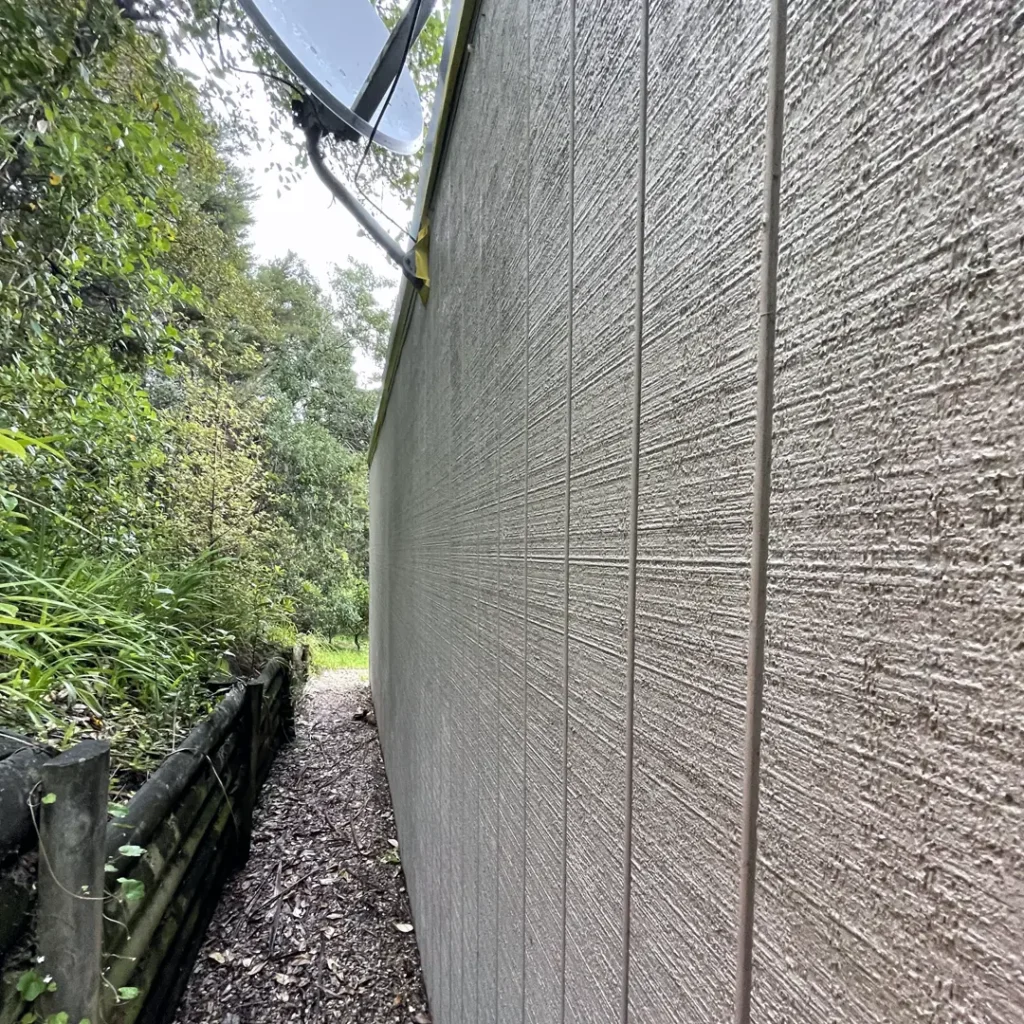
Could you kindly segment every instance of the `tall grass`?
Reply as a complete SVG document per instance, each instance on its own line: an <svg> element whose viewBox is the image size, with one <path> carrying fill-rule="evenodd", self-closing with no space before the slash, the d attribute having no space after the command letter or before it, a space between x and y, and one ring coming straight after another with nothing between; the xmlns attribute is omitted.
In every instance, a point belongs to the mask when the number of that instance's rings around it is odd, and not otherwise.
<svg viewBox="0 0 1024 1024"><path fill-rule="evenodd" d="M40 573L12 561L0 561L0 722L64 745L80 733L107 735L130 763L143 768L169 750L185 728L211 705L211 692L204 683L231 652L245 619L244 611L232 608L231 564L209 552L182 568L155 569L136 561L103 563L86 557Z"/></svg>
<svg viewBox="0 0 1024 1024"><path fill-rule="evenodd" d="M307 634L299 638L310 647L312 668L325 670L338 669L368 669L369 663L368 641L361 645L361 649L357 650L351 641L336 638L332 641L319 634Z"/></svg>

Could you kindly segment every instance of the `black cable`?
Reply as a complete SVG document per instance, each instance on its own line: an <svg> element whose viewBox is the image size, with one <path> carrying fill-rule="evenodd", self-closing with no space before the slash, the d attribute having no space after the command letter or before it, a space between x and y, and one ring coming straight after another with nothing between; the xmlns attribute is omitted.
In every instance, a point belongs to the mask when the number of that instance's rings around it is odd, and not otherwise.
<svg viewBox="0 0 1024 1024"><path fill-rule="evenodd" d="M354 181L357 186L360 173L385 113L390 103L401 76L401 72L404 68L408 59L415 36L415 27L417 22L422 0L415 0L415 7L409 25L409 31L399 71L391 85L378 114L357 167Z"/></svg>
<svg viewBox="0 0 1024 1024"><path fill-rule="evenodd" d="M359 194L364 201L401 233L406 235L413 243L417 242L415 236L411 234L409 230L388 214L365 190L357 181L353 181L352 186ZM315 142L319 151L319 145L322 139L330 137L328 133L324 133L322 129L317 128L318 134Z"/></svg>
<svg viewBox="0 0 1024 1024"><path fill-rule="evenodd" d="M412 242L416 243L416 237L405 227L394 218L385 212L363 188L356 181L354 184L361 197L379 214L393 226L409 238Z"/></svg>

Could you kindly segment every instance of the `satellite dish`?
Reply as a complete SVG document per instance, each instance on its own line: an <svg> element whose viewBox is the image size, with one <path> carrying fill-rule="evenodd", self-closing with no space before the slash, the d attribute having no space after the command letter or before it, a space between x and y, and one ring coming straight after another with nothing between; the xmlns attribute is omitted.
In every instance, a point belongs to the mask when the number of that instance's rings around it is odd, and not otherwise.
<svg viewBox="0 0 1024 1024"><path fill-rule="evenodd" d="M412 46L431 14L435 0L412 0L390 33L370 0L240 0L241 4L281 60L310 93L295 105L296 120L305 131L310 162L321 180L417 287L424 283L416 274L414 252L405 252L325 165L319 144L326 133L348 142L364 137L402 155L416 152L423 136L423 118L419 93L404 63Z"/></svg>
<svg viewBox="0 0 1024 1024"><path fill-rule="evenodd" d="M350 138L362 135L397 153L412 154L418 149L424 132L420 96L409 72L401 64L407 48L419 33L433 9L433 0L414 1L390 34L370 0L241 0L243 6L280 58L309 91L332 114L351 131ZM410 21L415 22L411 41L409 35ZM383 60L391 51L396 51L389 62ZM387 99L387 106L382 116L380 108Z"/></svg>

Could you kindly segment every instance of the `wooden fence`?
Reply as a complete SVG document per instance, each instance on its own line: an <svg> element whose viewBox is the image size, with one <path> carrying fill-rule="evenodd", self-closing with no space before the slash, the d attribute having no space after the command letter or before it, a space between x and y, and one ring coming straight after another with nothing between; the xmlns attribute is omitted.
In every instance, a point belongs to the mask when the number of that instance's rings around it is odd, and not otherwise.
<svg viewBox="0 0 1024 1024"><path fill-rule="evenodd" d="M273 657L255 681L236 680L217 707L155 771L118 818L108 816L109 750L106 743L86 740L67 752L25 747L12 737L0 737L0 1024L67 1014L68 1023L161 1024L173 1015L226 876L248 857L254 804L279 747L292 734L292 687L305 676L308 654L298 647L290 656Z"/></svg>

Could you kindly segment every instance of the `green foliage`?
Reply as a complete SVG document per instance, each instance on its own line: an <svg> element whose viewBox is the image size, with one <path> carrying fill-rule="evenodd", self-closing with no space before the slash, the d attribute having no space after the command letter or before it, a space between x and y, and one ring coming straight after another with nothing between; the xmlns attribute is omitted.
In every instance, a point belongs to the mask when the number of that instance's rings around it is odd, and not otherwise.
<svg viewBox="0 0 1024 1024"><path fill-rule="evenodd" d="M32 1003L45 992L55 990L56 986L52 981L39 975L35 970L28 970L21 973L18 978L16 987L18 992L26 1003Z"/></svg>
<svg viewBox="0 0 1024 1024"><path fill-rule="evenodd" d="M119 877L117 880L121 887L119 896L124 902L129 904L141 901L145 896L145 886L143 882L139 880L126 877Z"/></svg>
<svg viewBox="0 0 1024 1024"><path fill-rule="evenodd" d="M69 1017L67 1013L63 1011L47 1015L44 1019L34 1012L30 1011L21 1016L19 1019L20 1024L52 1024L69 1024ZM82 1018L77 1024L91 1024L90 1018ZM51 991L56 989L56 985L51 985L49 989Z"/></svg>
<svg viewBox="0 0 1024 1024"><path fill-rule="evenodd" d="M4 41L4 72L0 82L0 270L0 351L11 357L28 345L41 347L52 357L34 368L60 377L64 360L57 338L73 364L89 341L102 340L108 351L133 360L178 337L174 305L188 297L188 287L165 272L159 258L170 249L182 200L174 179L189 164L213 159L208 133L192 94L165 62L153 38L133 30L112 3L5 3L0 4L0 36Z"/></svg>
<svg viewBox="0 0 1024 1024"><path fill-rule="evenodd" d="M245 245L254 190L222 154L226 147L206 102L220 87L207 81L199 92L167 56L173 47L191 47L216 63L216 5L168 0L148 9L132 0L45 0L31 4L0 0L0 524L0 721L66 746L85 734L111 738L116 766L146 771L167 754L217 697L214 679L228 667L251 664L269 643L305 630L362 643L368 615L367 451L377 395L357 386L351 360L356 350L381 360L390 318L374 296L389 283L358 262L337 271L327 295L295 256L258 268ZM274 63L231 5L223 5L225 39L263 68ZM427 81L439 26L432 22L413 72ZM139 898L135 887L122 882L123 899Z"/></svg>
<svg viewBox="0 0 1024 1024"><path fill-rule="evenodd" d="M301 638L310 648L313 668L326 670L337 669L367 669L369 663L366 645L357 650L353 642L338 637L332 641L320 634L305 634Z"/></svg>
<svg viewBox="0 0 1024 1024"><path fill-rule="evenodd" d="M377 274L366 264L349 256L346 267L335 266L331 282L337 305L338 322L344 334L352 340L357 349L373 360L376 366L383 367L386 357L390 331L391 315L376 301L375 292L393 285L392 281Z"/></svg>
<svg viewBox="0 0 1024 1024"><path fill-rule="evenodd" d="M41 575L14 561L0 561L0 594L5 605L15 612L0 618L0 687L5 721L70 743L81 734L104 730L118 743L129 738L139 765L168 751L177 723L188 722L209 707L212 695L201 683L210 666L219 663L235 637L229 629L233 565L225 558L206 554L181 568L159 570L136 560L102 564L86 557L65 565L53 575Z"/></svg>

